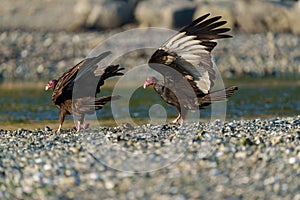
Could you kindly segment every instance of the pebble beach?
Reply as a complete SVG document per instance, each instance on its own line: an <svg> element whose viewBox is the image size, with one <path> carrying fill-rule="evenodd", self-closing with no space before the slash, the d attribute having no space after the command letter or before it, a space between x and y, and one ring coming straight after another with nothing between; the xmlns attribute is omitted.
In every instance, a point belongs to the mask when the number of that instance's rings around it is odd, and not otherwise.
<svg viewBox="0 0 300 200"><path fill-rule="evenodd" d="M275 199L300 200L300 120L297 90L299 86L300 66L300 31L299 27L300 1L285 0L255 1L225 1L183 0L175 1L145 0L141 1L133 0L123 1L67 0L63 2L56 0L30 1L24 0L14 1L4 0L0 12L0 87L0 127L0 199L105 199L109 200L120 199L182 200L191 199ZM181 126L159 123L133 126L127 123L116 126L93 126L89 129L78 132L67 128L74 126L68 118L61 133L57 133L58 115L52 110L56 109L43 90L44 83L59 76L66 70L88 56L93 49L100 46L106 40L125 31L148 27L162 27L177 30L190 21L209 12L213 16L222 15L231 29L230 34L233 38L220 40L213 52L214 61L224 81L233 81L241 89L234 95L241 95L240 99L228 103L228 108L236 111L231 115L227 112L227 121L218 120L209 122L187 123ZM153 52L144 48L143 51L135 51L121 56L115 62L124 67L127 72L135 67L146 63ZM25 90L28 84L35 88L38 95L23 99L14 92L15 86ZM120 49L125 49L131 39L124 37L114 44ZM256 115L263 113L263 109L271 109L264 115ZM113 119L106 116L105 120L113 123ZM40 106L40 101L36 101L39 96L44 104ZM33 107L19 106L27 103ZM161 39L159 34L154 41ZM114 86L110 81L108 87ZM250 101L257 102L250 105ZM243 80L243 85L238 85ZM250 109L256 112L250 113ZM56 117L54 122L52 115Z"/></svg>
<svg viewBox="0 0 300 200"><path fill-rule="evenodd" d="M300 178L300 116L295 117L230 121L224 123L217 121L209 123L187 124L181 127L166 125L146 125L137 127L125 126L107 128L93 129L77 133L71 130L65 130L60 134L47 130L37 130L33 131L21 129L0 131L1 156L0 175L1 179L0 194L1 199L170 199L289 199L296 200L300 199ZM134 158L134 165L126 165L127 161Z"/></svg>

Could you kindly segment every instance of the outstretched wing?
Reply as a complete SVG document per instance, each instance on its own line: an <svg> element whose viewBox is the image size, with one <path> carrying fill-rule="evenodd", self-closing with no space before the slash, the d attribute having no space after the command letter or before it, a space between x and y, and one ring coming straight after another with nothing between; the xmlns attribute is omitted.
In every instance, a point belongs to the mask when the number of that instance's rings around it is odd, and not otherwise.
<svg viewBox="0 0 300 200"><path fill-rule="evenodd" d="M100 77L100 79L97 86L98 90L103 84L104 86L104 81L109 78L115 76L121 76L125 74L121 71L125 69L121 67L118 65L112 65L105 67L97 68L93 73L96 77ZM99 91L96 92L100 92L100 89Z"/></svg>
<svg viewBox="0 0 300 200"><path fill-rule="evenodd" d="M232 36L224 34L230 30L229 28L219 28L227 23L224 21L218 21L222 18L219 16L207 19L210 14L206 14L193 21L190 25L182 28L179 32L164 43L152 56L149 61L149 66L164 75L165 82L177 82L172 72L170 72L156 63L166 65L180 73L185 78L196 93L197 94L200 92L207 94L214 83L215 76L215 72L213 68L213 63L211 55L211 51L218 44L212 40L223 38L228 38Z"/></svg>
<svg viewBox="0 0 300 200"><path fill-rule="evenodd" d="M52 101L56 104L58 104L63 101L67 99L71 99L74 85L75 79L82 78L80 79L90 80L91 77L95 78L94 72L97 67L97 63L110 54L110 52L105 52L96 57L88 58L84 60L83 60L67 71L59 78L52 95Z"/></svg>
<svg viewBox="0 0 300 200"><path fill-rule="evenodd" d="M104 83L105 80L110 77L123 75L124 74L120 71L124 69L125 68L122 68L118 65L111 65L98 68L97 64L96 66L92 67L92 70L86 70L84 74L82 76L78 75L74 81L73 96L73 98L92 97L96 96L97 93L100 93L100 87L105 84ZM82 72L80 70L78 73Z"/></svg>

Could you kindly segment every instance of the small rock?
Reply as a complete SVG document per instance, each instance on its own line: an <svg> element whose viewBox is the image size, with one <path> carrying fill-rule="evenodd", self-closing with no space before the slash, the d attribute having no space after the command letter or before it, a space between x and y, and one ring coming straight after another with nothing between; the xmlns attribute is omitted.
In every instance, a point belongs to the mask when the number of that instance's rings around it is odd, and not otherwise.
<svg viewBox="0 0 300 200"><path fill-rule="evenodd" d="M80 152L80 148L75 147L71 147L70 150L74 153L76 154Z"/></svg>
<svg viewBox="0 0 300 200"><path fill-rule="evenodd" d="M291 164L295 164L299 162L299 160L295 157L290 157L288 161L290 165Z"/></svg>
<svg viewBox="0 0 300 200"><path fill-rule="evenodd" d="M89 177L94 180L99 180L100 178L100 174L95 172L94 173L90 173Z"/></svg>
<svg viewBox="0 0 300 200"><path fill-rule="evenodd" d="M239 152L235 153L235 158L239 158L243 159L247 157L247 153L245 152Z"/></svg>
<svg viewBox="0 0 300 200"><path fill-rule="evenodd" d="M45 164L43 168L45 169L43 170L47 170L45 171L50 170L52 169L52 166L49 164Z"/></svg>
<svg viewBox="0 0 300 200"><path fill-rule="evenodd" d="M45 126L45 129L43 130L48 131L52 131L52 130L49 126Z"/></svg>
<svg viewBox="0 0 300 200"><path fill-rule="evenodd" d="M115 184L111 181L109 180L105 180L104 187L105 185L105 188L109 190L114 188Z"/></svg>

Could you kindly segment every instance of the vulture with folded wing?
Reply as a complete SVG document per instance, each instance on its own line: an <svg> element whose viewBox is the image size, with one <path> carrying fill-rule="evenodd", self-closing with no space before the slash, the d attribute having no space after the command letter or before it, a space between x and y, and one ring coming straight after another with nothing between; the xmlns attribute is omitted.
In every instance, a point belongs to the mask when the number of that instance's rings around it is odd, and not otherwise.
<svg viewBox="0 0 300 200"><path fill-rule="evenodd" d="M111 52L106 52L94 57L85 59L80 62L70 69L65 72L58 80L50 80L46 86L45 90L53 89L52 100L60 109L60 122L58 132L60 132L62 126L66 115L72 115L76 116L77 120L77 124L76 128L78 132L82 126L83 129L84 127L83 123L85 114L93 114L95 110L99 110L108 102L115 99L119 99L119 96L103 96L99 97L95 96L100 92L100 86L104 85L104 80L110 77L123 75L124 74L120 71L124 69L117 65L112 65L104 67L99 68L97 64Z"/></svg>
<svg viewBox="0 0 300 200"><path fill-rule="evenodd" d="M163 82L154 77L148 77L144 84L144 88L151 86L158 93L165 102L176 107L179 113L178 117L171 123L178 123L181 118L184 122L188 110L193 110L200 109L214 102L224 101L234 93L238 88L234 86L221 90L212 92L211 89L214 84L216 74L213 66L213 62L211 52L217 44L215 40L223 38L230 38L230 35L224 34L230 30L229 28L221 28L227 21L220 21L221 16L209 18L207 17L211 14L206 14L193 21L190 25L183 27L179 32L169 39L159 48L154 52L149 61L149 66L163 75L164 79Z"/></svg>

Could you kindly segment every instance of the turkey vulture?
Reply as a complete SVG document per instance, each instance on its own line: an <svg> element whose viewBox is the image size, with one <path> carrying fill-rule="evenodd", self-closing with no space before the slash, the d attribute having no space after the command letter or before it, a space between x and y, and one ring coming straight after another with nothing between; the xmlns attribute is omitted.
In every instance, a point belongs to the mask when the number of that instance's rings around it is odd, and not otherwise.
<svg viewBox="0 0 300 200"><path fill-rule="evenodd" d="M121 71L125 68L120 68L119 65L112 65L102 68L98 68L97 64L111 52L106 52L94 57L85 59L80 62L70 69L65 72L58 80L50 80L46 86L45 90L53 89L52 100L60 109L60 124L58 130L59 133L60 131L66 115L73 115L77 117L78 124L76 126L78 132L83 124L85 114L93 114L95 110L99 110L108 102L115 99L119 99L119 96L108 96L96 97L97 93L100 93L100 86L102 86L107 78L115 76L124 75Z"/></svg>
<svg viewBox="0 0 300 200"><path fill-rule="evenodd" d="M209 18L207 17L211 14L206 14L193 21L191 24L186 26L179 30L179 32L169 39L160 47L154 53L148 62L150 67L163 75L164 79L163 82L154 77L148 77L143 86L145 88L149 86L154 88L155 91L160 95L163 100L177 108L179 115L172 123L177 124L180 118L184 121L188 110L193 110L200 109L214 102L223 101L232 95L238 88L234 86L221 90L213 92L210 91L215 82L216 74L213 68L213 61L211 56L211 52L217 44L215 39L228 38L233 37L229 35L223 34L231 30L227 28L220 27L226 23L226 21L220 21L221 16Z"/></svg>

